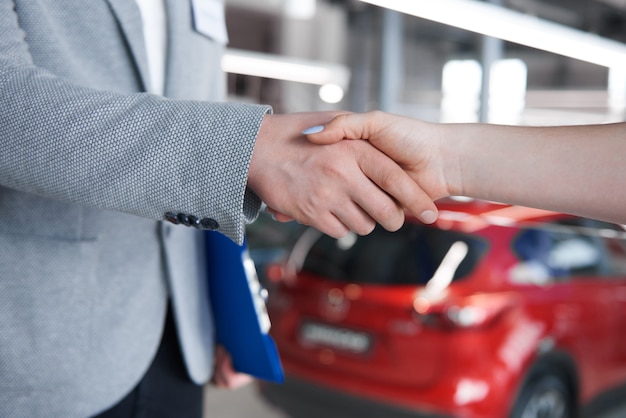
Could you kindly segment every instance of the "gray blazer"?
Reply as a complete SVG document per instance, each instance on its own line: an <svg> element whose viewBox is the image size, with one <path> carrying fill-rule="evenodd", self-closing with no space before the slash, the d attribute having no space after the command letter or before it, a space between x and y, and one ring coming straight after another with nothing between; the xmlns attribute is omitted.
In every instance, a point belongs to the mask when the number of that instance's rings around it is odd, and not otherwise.
<svg viewBox="0 0 626 418"><path fill-rule="evenodd" d="M260 202L246 187L248 165L260 123L269 107L208 102L221 99L224 85L219 63L223 46L193 29L191 0L167 0L169 49L165 99L144 92L149 80L140 16L134 0L0 0L0 417L75 417L94 415L117 401L136 384L153 359L160 338L169 294L171 298L189 376L198 383L206 382L212 370L213 327L203 274L204 264L199 230L162 221L167 213L192 215L241 243L245 223L256 216Z"/></svg>

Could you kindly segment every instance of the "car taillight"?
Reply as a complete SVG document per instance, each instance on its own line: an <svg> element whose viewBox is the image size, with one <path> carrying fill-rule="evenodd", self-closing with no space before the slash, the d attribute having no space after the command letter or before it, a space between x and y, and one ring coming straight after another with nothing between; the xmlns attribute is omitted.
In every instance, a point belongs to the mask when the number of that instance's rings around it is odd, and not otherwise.
<svg viewBox="0 0 626 418"><path fill-rule="evenodd" d="M269 265L266 269L266 276L269 281L273 283L280 283L283 279L285 275L284 267L281 264L275 263Z"/></svg>
<svg viewBox="0 0 626 418"><path fill-rule="evenodd" d="M414 308L419 317L424 324L431 327L456 328L471 328L485 326L491 323L499 317L516 303L514 295L507 293L499 293L497 294L480 294L472 295L460 298L453 298L430 304L422 300L415 304Z"/></svg>
<svg viewBox="0 0 626 418"><path fill-rule="evenodd" d="M288 264L282 263L272 263L265 269L267 280L271 283L276 284L280 283L288 285L293 285L296 280L296 273L292 266Z"/></svg>
<svg viewBox="0 0 626 418"><path fill-rule="evenodd" d="M446 310L446 318L455 325L462 328L466 328L478 326L485 324L492 318L494 317L492 310L484 306L473 306L452 306Z"/></svg>

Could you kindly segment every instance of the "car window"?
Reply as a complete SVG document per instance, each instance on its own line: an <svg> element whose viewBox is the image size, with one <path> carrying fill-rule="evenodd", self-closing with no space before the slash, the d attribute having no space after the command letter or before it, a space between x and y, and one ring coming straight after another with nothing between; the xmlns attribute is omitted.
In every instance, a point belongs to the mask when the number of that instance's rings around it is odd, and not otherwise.
<svg viewBox="0 0 626 418"><path fill-rule="evenodd" d="M604 245L606 265L605 274L606 275L614 277L626 277L626 233L623 226L598 221L597 224L599 234L603 241Z"/></svg>
<svg viewBox="0 0 626 418"><path fill-rule="evenodd" d="M425 284L433 275L451 246L458 241L466 243L469 251L456 270L453 280L458 280L470 274L487 249L487 243L478 237L454 231L407 223L399 231L389 232L379 226L370 234L366 236L351 234L340 240L322 234L311 246L304 259L301 269L306 272L322 276L328 279L344 282L397 285L408 284Z"/></svg>
<svg viewBox="0 0 626 418"><path fill-rule="evenodd" d="M623 275L626 271L626 249L624 237L624 232L619 226L589 219L579 218L571 218L533 227L523 228L512 243L513 251L523 264L522 270L518 264L516 272L518 281L522 277L519 272L523 270L526 281L543 282L554 280L566 280L572 277L614 276Z"/></svg>

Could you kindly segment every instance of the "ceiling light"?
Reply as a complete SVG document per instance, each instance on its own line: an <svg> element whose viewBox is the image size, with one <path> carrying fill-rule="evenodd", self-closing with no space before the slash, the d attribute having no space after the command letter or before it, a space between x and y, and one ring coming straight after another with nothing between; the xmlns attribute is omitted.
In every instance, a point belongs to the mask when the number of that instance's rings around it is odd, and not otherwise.
<svg viewBox="0 0 626 418"><path fill-rule="evenodd" d="M338 103L343 99L344 95L344 89L336 84L326 84L321 86L318 93L320 98L327 103L333 104Z"/></svg>
<svg viewBox="0 0 626 418"><path fill-rule="evenodd" d="M338 85L343 91L348 87L350 72L346 66L338 64L288 57L236 49L228 49L223 56L221 64L224 72L284 80L319 85Z"/></svg>
<svg viewBox="0 0 626 418"><path fill-rule="evenodd" d="M363 2L452 26L496 38L607 67L624 67L626 63L626 45L615 41L498 6L474 0L360 0Z"/></svg>
<svg viewBox="0 0 626 418"><path fill-rule="evenodd" d="M284 0L283 7L286 16L293 19L306 20L314 18L316 13L316 0Z"/></svg>

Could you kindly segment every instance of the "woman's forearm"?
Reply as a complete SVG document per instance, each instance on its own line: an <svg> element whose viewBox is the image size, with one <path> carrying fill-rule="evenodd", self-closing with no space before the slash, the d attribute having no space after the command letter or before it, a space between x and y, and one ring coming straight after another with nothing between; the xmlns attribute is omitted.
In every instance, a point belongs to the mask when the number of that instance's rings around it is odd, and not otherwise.
<svg viewBox="0 0 626 418"><path fill-rule="evenodd" d="M427 194L433 201L451 195L456 195L552 210L626 224L626 194L623 190L626 182L626 123L553 127L526 127L485 124L437 124L377 111L361 114L347 114L336 117L332 122L308 134L309 140L318 143L331 143L344 139L359 139L366 140L396 161Z"/></svg>
<svg viewBox="0 0 626 418"><path fill-rule="evenodd" d="M441 160L444 165L451 194L455 194L571 213L618 222L626 223L626 194L623 190L626 179L626 165L623 160L626 153L626 123L615 124L559 127L520 127L477 124L437 125L441 131Z"/></svg>

